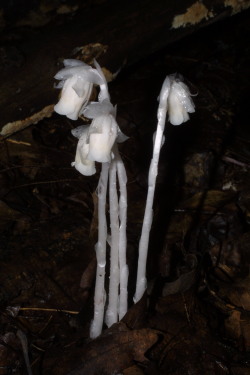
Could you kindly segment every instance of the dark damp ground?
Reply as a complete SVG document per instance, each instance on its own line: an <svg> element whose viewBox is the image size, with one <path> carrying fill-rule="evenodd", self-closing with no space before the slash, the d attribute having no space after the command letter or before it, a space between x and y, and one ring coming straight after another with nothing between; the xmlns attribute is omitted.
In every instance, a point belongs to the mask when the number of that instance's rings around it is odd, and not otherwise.
<svg viewBox="0 0 250 375"><path fill-rule="evenodd" d="M250 75L249 12L245 12L196 33L129 68L125 68L110 85L112 102L118 104L118 122L123 131L131 138L119 147L128 173L128 261L130 269L129 290L130 308L123 321L104 331L102 336L95 340L89 340L89 326L92 318L95 265L96 218L94 214L95 191L99 172L93 177L82 176L69 165L74 159L76 141L69 130L82 123L68 120L56 114L18 133L1 143L0 204L1 247L0 300L0 374L28 374L21 342L27 340L28 352L33 374L130 375L150 374L189 375L246 375L250 373L250 282L249 271L250 249L250 142L249 109ZM196 112L187 123L179 127L166 125L166 139L161 155L155 201L155 212L149 251L148 267L149 293L136 306L132 303L135 281L138 245L145 202L148 169L152 150L152 137L156 124L157 99L165 74L181 72L194 96Z"/></svg>

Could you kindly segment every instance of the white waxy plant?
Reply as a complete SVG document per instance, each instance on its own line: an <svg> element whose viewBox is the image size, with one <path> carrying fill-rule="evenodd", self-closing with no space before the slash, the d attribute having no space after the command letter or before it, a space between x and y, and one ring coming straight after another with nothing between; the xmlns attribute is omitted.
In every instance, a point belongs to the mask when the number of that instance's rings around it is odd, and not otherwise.
<svg viewBox="0 0 250 375"><path fill-rule="evenodd" d="M79 127L72 130L72 135L73 135L79 139L77 146L76 152L75 161L70 164L75 167L80 173L86 176L90 176L96 173L95 162L91 160L88 159L89 149L89 144L87 141L88 137L89 127L87 126L79 126Z"/></svg>
<svg viewBox="0 0 250 375"><path fill-rule="evenodd" d="M117 144L128 139L121 131L116 121L116 109L111 103L107 83L99 64L95 60L93 68L77 60L64 60L65 68L56 74L55 78L61 80L58 87L62 88L60 101L53 107L57 113L65 115L69 118L75 120L82 114L93 121L90 125L80 126L72 130L72 134L78 139L75 160L72 164L80 173L86 176L93 175L96 171L95 162L103 163L97 190L98 200L98 240L95 247L97 262L96 283L94 301L94 317L91 324L90 335L93 339L100 335L103 326L106 298L105 284L106 264L107 227L106 208L107 194L109 198L111 235L110 240L110 275L108 305L106 312L106 323L109 327L124 316L127 311L127 295L128 269L126 261L126 250L127 244L126 231L127 209L127 197L126 186L127 180L125 168L119 153ZM89 102L93 86L98 84L100 89L98 102Z"/></svg>
<svg viewBox="0 0 250 375"><path fill-rule="evenodd" d="M78 60L70 59L65 59L64 64L65 68L61 69L55 76L54 78L60 81L56 88L62 88L61 96L59 102L55 105L54 109L58 114L65 115L69 118L73 120L77 120L80 112L87 104L90 98L91 92L92 94L93 84L97 85L102 83L102 78L99 72L88 65Z"/></svg>
<svg viewBox="0 0 250 375"><path fill-rule="evenodd" d="M106 298L105 284L106 264L106 255L107 233L106 206L106 200L108 180L109 167L109 163L103 163L100 177L97 189L98 201L98 241L95 247L97 261L96 280L94 300L94 315L93 319L91 323L90 332L90 337L94 338L100 335L102 331L103 324L104 318L104 313Z"/></svg>
<svg viewBox="0 0 250 375"><path fill-rule="evenodd" d="M168 103L168 107L169 121L172 125L179 125L189 120L189 113L195 112L195 108L191 96L190 92L187 86L179 79L174 75L169 75L170 83L170 90L169 95L167 99Z"/></svg>
<svg viewBox="0 0 250 375"><path fill-rule="evenodd" d="M89 148L88 159L99 162L111 162L111 151L114 144L117 138L118 126L114 118L111 114L104 114L106 115L101 115L97 117L93 120L89 130Z"/></svg>
<svg viewBox="0 0 250 375"><path fill-rule="evenodd" d="M188 113L194 112L195 110L188 87L174 75L165 77L159 97L159 105L157 115L158 123L156 133L153 138L153 154L149 170L148 181L148 191L144 216L141 236L139 244L139 251L137 275L136 288L134 299L135 304L141 299L147 287L146 268L149 240L153 217L153 209L154 195L157 175L158 173L158 165L161 147L163 144L165 139L163 134L165 126L167 111L169 115L169 120L172 125L179 125L185 122L189 119Z"/></svg>
<svg viewBox="0 0 250 375"><path fill-rule="evenodd" d="M90 329L90 337L94 338L101 335L106 308L105 321L108 327L122 319L127 312L128 304L128 269L126 257L127 239L126 231L127 221L127 178L125 168L119 153L117 144L128 139L121 131L116 121L116 109L111 103L106 79L98 63L94 61L94 68L78 60L64 60L64 68L56 74L55 78L61 81L57 87L62 88L60 100L54 108L57 113L65 115L74 121L82 114L91 120L91 124L80 126L72 130L72 134L78 139L75 160L72 164L82 175L90 176L96 173L95 163L99 162L103 164L97 189L98 201L98 239L95 247L97 262L96 280L94 302L94 315ZM149 239L153 216L153 205L160 150L164 142L164 133L167 111L171 125L180 125L189 119L188 113L194 112L194 105L188 87L174 75L169 75L164 81L159 98L159 104L157 116L158 120L157 130L153 138L153 155L150 166L148 180L148 191L139 249L136 290L133 302L139 301L147 288L146 267ZM107 242L110 246L110 270L108 302L106 307L105 276L106 272L106 252ZM106 207L107 195L109 199L110 223L111 232L110 239L108 242L107 217ZM99 93L98 102L89 102L94 85L99 85Z"/></svg>

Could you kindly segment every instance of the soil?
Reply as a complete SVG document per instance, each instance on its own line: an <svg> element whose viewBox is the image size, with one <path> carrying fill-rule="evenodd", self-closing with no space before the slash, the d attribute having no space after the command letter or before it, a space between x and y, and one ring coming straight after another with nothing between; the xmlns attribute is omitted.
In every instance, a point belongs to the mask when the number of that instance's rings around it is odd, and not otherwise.
<svg viewBox="0 0 250 375"><path fill-rule="evenodd" d="M89 339L89 330L93 312L93 300L96 264L94 247L97 236L96 214L94 210L100 166L93 177L81 176L71 165L75 154L76 140L71 134L72 129L84 122L80 119L74 122L56 113L0 141L0 194L1 262L0 285L0 374L18 374L83 375L117 374L132 375L148 374L189 375L246 375L250 373L250 278L249 273L250 251L250 147L249 109L250 75L250 35L249 10L237 15L209 26L128 67L125 65L109 86L112 103L117 104L117 122L129 139L118 146L128 174L128 220L129 310L123 320L109 328L105 327L101 336L94 340ZM154 208L154 217L148 256L148 289L141 301L133 305L139 240L146 198L148 169L152 153L152 138L156 125L157 99L165 76L177 72L183 76L193 95L196 111L187 123L180 126L165 125L165 142L161 153ZM32 366L27 365L27 356Z"/></svg>

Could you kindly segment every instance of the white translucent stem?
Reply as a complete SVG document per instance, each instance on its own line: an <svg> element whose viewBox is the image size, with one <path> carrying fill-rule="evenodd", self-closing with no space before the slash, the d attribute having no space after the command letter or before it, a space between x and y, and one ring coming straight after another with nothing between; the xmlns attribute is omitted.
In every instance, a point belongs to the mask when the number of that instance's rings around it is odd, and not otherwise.
<svg viewBox="0 0 250 375"><path fill-rule="evenodd" d="M117 185L116 180L117 166L117 162L115 156L110 165L109 178L109 203L110 217L111 237L111 241L110 245L111 249L110 254L110 271L109 294L109 301L105 321L108 327L117 322L118 320L118 310L119 288L119 277L120 279L119 270L119 215L118 204Z"/></svg>
<svg viewBox="0 0 250 375"><path fill-rule="evenodd" d="M128 292L127 288L128 280L128 268L126 260L127 238L126 232L127 222L127 190L126 186L127 182L127 177L125 168L117 147L115 147L115 157L117 161L117 173L118 177L120 194L119 199L119 216L120 220L119 235L119 257L120 279L120 288L119 309L118 313L120 321L123 318L127 311L128 303Z"/></svg>
<svg viewBox="0 0 250 375"><path fill-rule="evenodd" d="M90 333L90 337L94 338L100 335L102 331L104 316L104 310L106 298L105 285L106 248L107 236L106 208L106 202L107 188L109 172L110 163L102 163L102 169L97 189L98 199L98 241L95 247L97 261L96 280L94 302L94 317L91 324Z"/></svg>
<svg viewBox="0 0 250 375"><path fill-rule="evenodd" d="M148 250L149 238L151 228L152 224L154 195L155 189L156 179L158 172L158 164L161 146L162 145L163 135L165 124L167 109L167 100L169 92L170 85L168 76L164 82L162 88L159 99L160 101L157 115L158 121L156 134L154 143L153 154L150 166L148 180L148 191L146 204L143 223L141 236L139 246L139 250L138 267L137 274L136 291L134 297L134 303L138 302L142 297L145 291L147 286L146 273L146 266Z"/></svg>

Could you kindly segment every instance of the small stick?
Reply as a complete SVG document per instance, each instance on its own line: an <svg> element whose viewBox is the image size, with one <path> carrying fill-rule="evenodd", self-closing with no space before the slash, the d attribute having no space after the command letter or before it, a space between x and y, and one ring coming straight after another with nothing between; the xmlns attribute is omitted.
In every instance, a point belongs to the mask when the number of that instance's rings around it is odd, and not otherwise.
<svg viewBox="0 0 250 375"><path fill-rule="evenodd" d="M32 372L29 359L28 352L28 344L26 335L20 330L17 331L17 336L20 340L22 347L24 357L26 366L27 368L28 375L32 375Z"/></svg>
<svg viewBox="0 0 250 375"><path fill-rule="evenodd" d="M22 307L18 309L21 311L34 311L51 312L59 312L75 315L79 314L79 311L65 310L59 309L47 308L31 307Z"/></svg>
<svg viewBox="0 0 250 375"><path fill-rule="evenodd" d="M109 173L110 163L102 163L102 169L99 181L97 190L98 194L98 241L95 247L97 260L96 283L95 289L94 304L94 317L91 324L90 333L90 338L95 338L101 334L102 330L104 315L104 309L106 300L105 283L106 252L107 233L106 210L106 201L108 178Z"/></svg>

